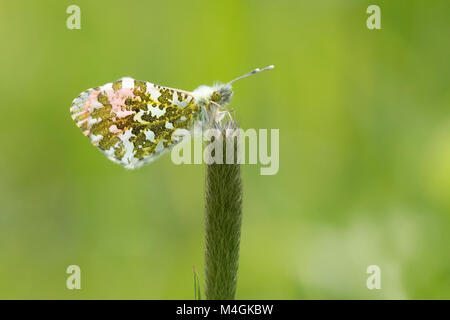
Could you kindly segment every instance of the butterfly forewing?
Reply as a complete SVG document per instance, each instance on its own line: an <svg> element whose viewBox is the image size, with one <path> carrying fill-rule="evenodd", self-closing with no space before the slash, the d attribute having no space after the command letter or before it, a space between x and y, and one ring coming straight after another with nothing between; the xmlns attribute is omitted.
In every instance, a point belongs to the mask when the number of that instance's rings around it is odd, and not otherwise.
<svg viewBox="0 0 450 320"><path fill-rule="evenodd" d="M109 159L130 169L136 168L157 158L182 140L182 136L191 131L196 116L199 110L194 98L185 92L130 78L123 78L118 81L84 91L73 102L70 110L73 119L83 132Z"/></svg>

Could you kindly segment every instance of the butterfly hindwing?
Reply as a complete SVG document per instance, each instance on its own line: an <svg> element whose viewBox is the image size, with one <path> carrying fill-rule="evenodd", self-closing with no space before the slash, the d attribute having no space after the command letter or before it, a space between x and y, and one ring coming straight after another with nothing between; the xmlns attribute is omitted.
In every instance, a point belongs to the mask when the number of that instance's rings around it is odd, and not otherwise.
<svg viewBox="0 0 450 320"><path fill-rule="evenodd" d="M118 81L84 91L73 101L71 109L72 118L84 133L109 159L130 169L134 169L152 161L170 149L179 142L184 134L191 131L194 123L194 119L199 110L193 97L181 91L130 78L123 78Z"/></svg>

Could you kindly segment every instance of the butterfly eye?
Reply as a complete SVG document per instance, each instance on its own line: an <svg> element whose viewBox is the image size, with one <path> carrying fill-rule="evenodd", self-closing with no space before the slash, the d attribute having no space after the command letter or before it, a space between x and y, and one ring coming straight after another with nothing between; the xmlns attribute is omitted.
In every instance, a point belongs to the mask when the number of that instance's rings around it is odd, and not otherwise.
<svg viewBox="0 0 450 320"><path fill-rule="evenodd" d="M220 101L222 96L218 91L214 91L211 96L211 100L215 102L219 102Z"/></svg>

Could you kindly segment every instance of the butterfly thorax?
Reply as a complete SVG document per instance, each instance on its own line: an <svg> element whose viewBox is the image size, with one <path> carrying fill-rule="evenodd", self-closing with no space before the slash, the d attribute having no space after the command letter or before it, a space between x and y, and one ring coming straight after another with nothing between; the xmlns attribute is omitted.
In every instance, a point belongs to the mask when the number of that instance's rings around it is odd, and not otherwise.
<svg viewBox="0 0 450 320"><path fill-rule="evenodd" d="M195 89L192 93L194 97L195 101L199 108L199 112L196 118L197 121L196 126L196 130L200 127L202 131L206 128L213 127L215 123L219 122L218 116L221 112L219 111L228 105L231 99L233 94L231 85L227 84L219 84L219 83L212 86L203 85Z"/></svg>
<svg viewBox="0 0 450 320"><path fill-rule="evenodd" d="M207 86L203 85L197 88L193 91L193 95L199 107L203 107L209 109L212 104L217 106L224 107L230 103L233 94L231 85L227 84L216 84L213 86Z"/></svg>

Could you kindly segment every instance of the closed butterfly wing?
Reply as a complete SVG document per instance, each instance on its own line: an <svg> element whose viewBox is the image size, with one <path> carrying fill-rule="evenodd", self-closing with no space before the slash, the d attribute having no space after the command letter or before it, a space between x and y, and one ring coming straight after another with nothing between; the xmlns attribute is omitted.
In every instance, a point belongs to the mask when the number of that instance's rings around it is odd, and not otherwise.
<svg viewBox="0 0 450 320"><path fill-rule="evenodd" d="M73 119L87 137L111 160L129 169L134 169L154 160L169 150L183 139L181 138L192 130L194 122L199 110L194 98L187 92L128 78L123 78L118 81L84 91L73 102L70 110Z"/></svg>

